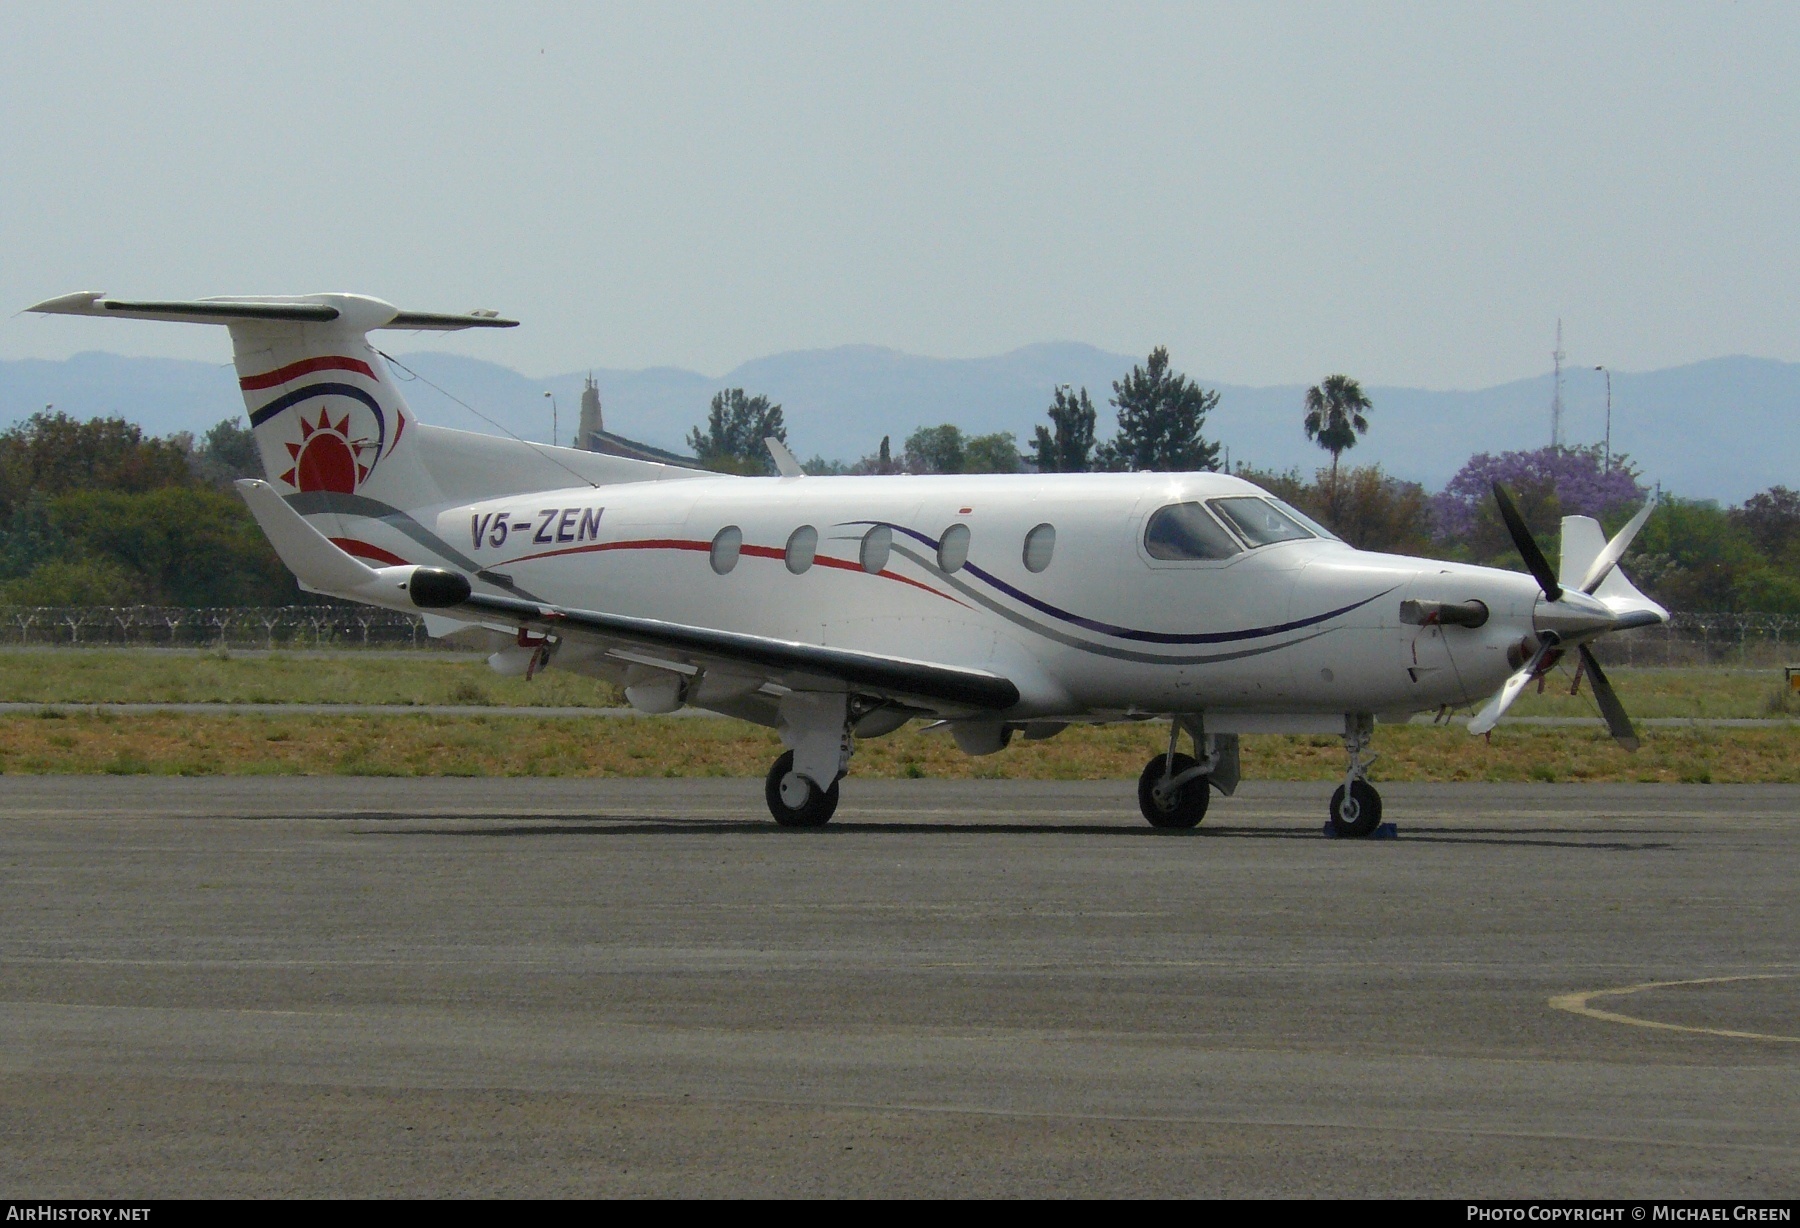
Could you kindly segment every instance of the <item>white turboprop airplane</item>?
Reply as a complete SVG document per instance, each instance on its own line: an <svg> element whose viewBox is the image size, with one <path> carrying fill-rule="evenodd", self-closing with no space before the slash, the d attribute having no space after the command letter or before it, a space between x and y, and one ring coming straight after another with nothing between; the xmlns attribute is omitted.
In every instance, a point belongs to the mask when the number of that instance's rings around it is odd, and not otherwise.
<svg viewBox="0 0 1800 1228"><path fill-rule="evenodd" d="M1575 650L1614 737L1635 748L1633 727L1587 644L1601 634L1665 621L1668 613L1635 589L1616 565L1652 509L1647 505L1609 542L1592 518L1564 517L1560 574L1553 571L1505 492L1496 486L1500 510L1531 574L1356 550L1248 481L1218 473L806 477L782 444L769 440L779 478L727 476L423 425L406 405L369 331L515 326L490 314L407 313L379 300L345 293L144 303L79 292L35 305L35 312L226 325L266 479L238 483L256 519L305 590L424 615L432 634L486 637L496 670L529 673L550 664L620 682L634 707L657 714L692 705L776 728L788 748L767 774L766 800L777 823L805 828L829 821L857 738L879 737L918 717L941 722L967 754L1055 735L1069 724L1169 719L1169 749L1146 764L1138 788L1141 812L1156 827L1192 827L1204 817L1212 790L1230 795L1238 783L1238 734L1326 732L1343 736L1348 763L1328 816L1339 835L1370 835L1380 823L1381 799L1365 778L1374 723L1491 699L1468 726L1488 732L1525 686Z"/></svg>

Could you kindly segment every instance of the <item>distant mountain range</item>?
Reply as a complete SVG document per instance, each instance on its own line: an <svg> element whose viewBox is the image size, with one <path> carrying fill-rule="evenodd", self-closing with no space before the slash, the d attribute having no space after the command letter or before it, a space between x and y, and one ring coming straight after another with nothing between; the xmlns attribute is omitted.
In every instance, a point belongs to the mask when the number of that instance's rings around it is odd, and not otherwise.
<svg viewBox="0 0 1800 1228"><path fill-rule="evenodd" d="M739 386L782 403L796 454L850 460L874 451L885 433L896 450L917 426L952 422L971 432L1013 431L1024 448L1058 384L1086 386L1101 411L1101 436L1111 433L1110 385L1140 359L1072 342L1029 346L994 358L937 360L866 345L791 352L754 360L716 378L677 368L595 369L607 429L660 447L681 448L688 429L703 421L713 392ZM1614 374L1613 443L1653 481L1685 496L1735 502L1777 483L1800 487L1800 365L1750 357L1725 357L1653 372ZM0 426L9 425L50 403L77 416L117 413L158 434L204 429L243 412L230 366L89 352L61 361L0 361ZM1437 488L1474 452L1534 448L1549 441L1551 381L1549 373L1471 392L1371 386L1371 431L1349 458ZM565 443L574 427L584 372L532 378L494 363L432 351L399 357L420 379L396 372L414 409L428 422L482 431L497 429L437 389L441 388L520 437L548 440L551 423L545 390L556 394ZM1250 387L1216 383L1195 371L1196 380L1221 394L1206 433L1228 445L1233 462L1311 471L1325 460L1300 431L1304 386ZM1572 443L1599 442L1603 433L1604 383L1601 374L1585 369L1565 374L1565 438Z"/></svg>

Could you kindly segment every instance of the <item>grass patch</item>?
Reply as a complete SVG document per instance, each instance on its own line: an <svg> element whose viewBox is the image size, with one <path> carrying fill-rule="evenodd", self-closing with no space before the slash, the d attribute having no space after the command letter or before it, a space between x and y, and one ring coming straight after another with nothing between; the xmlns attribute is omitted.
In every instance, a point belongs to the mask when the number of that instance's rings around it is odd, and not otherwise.
<svg viewBox="0 0 1800 1228"><path fill-rule="evenodd" d="M306 703L611 707L623 704L622 695L611 685L554 668L532 680L496 675L479 655L456 653L262 653L112 649L14 649L0 650L0 702L57 703Z"/></svg>
<svg viewBox="0 0 1800 1228"><path fill-rule="evenodd" d="M729 720L598 718L588 720L421 715L313 716L75 715L52 725L27 714L0 718L0 772L35 774L315 775L656 777L691 776L761 777L782 747L770 730ZM1800 729L1648 729L1638 753L1625 753L1600 730L1504 727L1485 740L1459 730L1414 726L1378 728L1373 779L1380 781L1800 782ZM1094 728L1075 726L1052 740L1023 742L991 757L969 758L946 735L909 729L859 744L851 774L864 778L1134 780L1149 757L1166 747L1166 725L1145 723ZM1342 778L1344 751L1335 737L1261 736L1243 739L1244 778L1328 782Z"/></svg>
<svg viewBox="0 0 1800 1228"><path fill-rule="evenodd" d="M427 776L760 777L781 748L771 731L728 720L594 718L583 720L431 715L219 716L55 712L47 710L1 718L0 771L22 773L244 775L319 774ZM429 653L237 653L88 649L0 649L0 700L31 703L228 702L612 707L622 698L608 685L553 669L531 681L495 675L477 655ZM1377 735L1376 780L1792 782L1800 779L1800 729L1649 729L1638 754L1626 754L1599 729L1535 729L1505 725L1489 739L1471 738L1459 729L1381 727ZM1132 779L1165 744L1166 724L1073 726L1057 738L1016 744L996 756L969 759L946 734L909 729L861 744L851 771L860 777L962 779ZM1610 673L1629 711L1640 717L1768 717L1800 713L1778 670L1614 668ZM1335 736L1244 738L1245 778L1328 781L1341 778L1344 751ZM1565 673L1519 699L1516 715L1593 715L1589 694L1570 697Z"/></svg>
<svg viewBox="0 0 1800 1228"><path fill-rule="evenodd" d="M623 705L622 695L612 686L552 667L532 680L496 675L479 655L458 653L240 652L53 648L0 650L0 701L37 703L216 702L613 707ZM1800 697L1787 691L1781 671L1719 668L1661 669L1614 667L1608 672L1628 710L1636 717L1746 718L1800 715ZM1588 687L1569 696L1570 672L1566 666L1549 677L1542 695L1530 688L1511 711L1520 716L1596 716Z"/></svg>
<svg viewBox="0 0 1800 1228"><path fill-rule="evenodd" d="M1786 715L1800 709L1786 699L1784 673L1778 669L1693 668L1675 669L1607 667L1607 675L1633 717L1750 718ZM1570 695L1573 667L1566 662L1546 678L1541 695L1535 686L1527 689L1510 711L1513 716L1598 716L1589 687L1584 681L1578 694Z"/></svg>

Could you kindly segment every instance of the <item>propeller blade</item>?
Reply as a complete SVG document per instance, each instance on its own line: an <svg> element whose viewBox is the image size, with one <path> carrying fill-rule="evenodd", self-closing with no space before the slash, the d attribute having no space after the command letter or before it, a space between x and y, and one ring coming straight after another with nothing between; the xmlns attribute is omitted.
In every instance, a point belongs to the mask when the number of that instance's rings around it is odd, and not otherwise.
<svg viewBox="0 0 1800 1228"><path fill-rule="evenodd" d="M1657 501L1654 494L1638 512L1605 547L1595 559L1581 585L1581 592L1591 595L1612 571L1643 527L1656 506Z"/></svg>
<svg viewBox="0 0 1800 1228"><path fill-rule="evenodd" d="M1624 708L1594 655L1585 643L1578 648L1585 672L1591 681L1592 690L1612 735L1625 749L1635 751L1640 745L1639 739Z"/></svg>
<svg viewBox="0 0 1800 1228"><path fill-rule="evenodd" d="M1531 679L1531 670L1528 666L1507 679L1502 687L1470 722L1468 730L1471 735L1481 735L1491 731Z"/></svg>
<svg viewBox="0 0 1800 1228"><path fill-rule="evenodd" d="M1538 672L1547 656L1555 649L1558 642L1554 636L1547 636L1537 652L1520 670L1506 680L1502 687L1470 722L1468 730L1473 736L1490 732L1526 686Z"/></svg>
<svg viewBox="0 0 1800 1228"><path fill-rule="evenodd" d="M1492 487L1501 516L1520 555L1546 597L1553 602L1561 599L1563 590L1541 549L1538 545L1513 501L1499 482L1494 481Z"/></svg>

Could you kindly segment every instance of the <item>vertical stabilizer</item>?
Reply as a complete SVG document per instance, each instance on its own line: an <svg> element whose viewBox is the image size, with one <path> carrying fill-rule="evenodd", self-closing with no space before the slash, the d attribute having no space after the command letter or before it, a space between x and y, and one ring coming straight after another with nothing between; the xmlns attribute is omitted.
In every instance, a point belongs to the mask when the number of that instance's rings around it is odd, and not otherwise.
<svg viewBox="0 0 1800 1228"><path fill-rule="evenodd" d="M284 496L299 495L297 511L312 513L378 503L390 508L417 509L441 502L442 494L419 455L417 422L366 332L389 324L399 312L389 304L362 296L328 295L338 317L324 322L233 320L229 323L239 384L268 480Z"/></svg>
<svg viewBox="0 0 1800 1228"><path fill-rule="evenodd" d="M368 562L392 566L423 559L472 571L476 564L427 528L442 505L522 492L614 483L699 478L707 475L669 466L419 424L367 334L376 329L448 331L516 326L488 311L459 314L403 311L377 298L350 294L213 298L181 301L124 300L84 291L38 303L27 310L43 313L223 325L231 332L237 376L269 486L295 513L308 519L339 549Z"/></svg>
<svg viewBox="0 0 1800 1228"><path fill-rule="evenodd" d="M344 524L348 516L386 521L441 502L445 496L422 446L424 434L366 333L381 328L446 331L475 327L512 327L517 323L489 313L454 314L407 312L376 298L350 294L232 297L180 301L115 299L96 292L80 292L38 303L28 310L42 313L222 325L230 331L239 383L263 467L273 489L301 515L322 518L334 541L352 544L376 562L400 562L393 550L356 540ZM491 463L487 469L502 482L507 476Z"/></svg>

